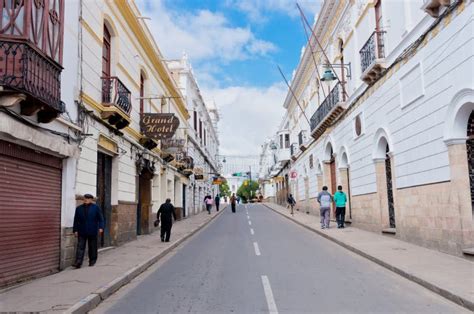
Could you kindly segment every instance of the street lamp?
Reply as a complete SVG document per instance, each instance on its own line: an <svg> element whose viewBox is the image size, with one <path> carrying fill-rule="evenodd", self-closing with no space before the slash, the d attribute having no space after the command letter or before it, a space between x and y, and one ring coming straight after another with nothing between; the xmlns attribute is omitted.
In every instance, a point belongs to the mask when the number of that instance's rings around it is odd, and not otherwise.
<svg viewBox="0 0 474 314"><path fill-rule="evenodd" d="M323 81L327 82L336 80L337 78L334 73L333 74L332 68L343 68L347 70L346 76L349 80L351 77L351 63L345 64L330 64L328 63L324 65L325 67L325 71L322 77L321 76L321 81Z"/></svg>

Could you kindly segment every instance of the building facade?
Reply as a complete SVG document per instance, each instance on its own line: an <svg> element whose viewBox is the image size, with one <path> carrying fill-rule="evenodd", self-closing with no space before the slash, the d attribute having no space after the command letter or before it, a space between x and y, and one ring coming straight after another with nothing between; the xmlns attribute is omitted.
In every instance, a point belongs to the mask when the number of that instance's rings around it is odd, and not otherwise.
<svg viewBox="0 0 474 314"><path fill-rule="evenodd" d="M202 175L192 176L192 180L189 187L190 203L190 214L196 214L205 209L205 205L203 201L205 196L210 195L214 198L219 191L218 185L213 185L213 178L218 177L221 166L218 159L219 147L218 128L219 114L215 103L211 101L205 102L186 54L179 60L171 60L167 62L169 68L175 80L178 84L191 117L189 121L186 137L185 149L188 155L194 159L195 168L202 172Z"/></svg>
<svg viewBox="0 0 474 314"><path fill-rule="evenodd" d="M474 105L473 76L467 69L473 69L472 15L474 8L471 1L383 1L325 1L314 25L308 26L307 31L314 34L303 52L291 85L296 97L289 92L284 104L288 126L281 126L281 131L289 134L291 163L287 164L290 178L284 173L273 173L273 179L279 182L276 193L293 193L300 207L318 214L317 195L325 184L333 194L341 184L350 197L346 216L354 226L377 232L384 232L414 243L459 256L474 245L473 212L474 187L473 182L472 126Z"/></svg>

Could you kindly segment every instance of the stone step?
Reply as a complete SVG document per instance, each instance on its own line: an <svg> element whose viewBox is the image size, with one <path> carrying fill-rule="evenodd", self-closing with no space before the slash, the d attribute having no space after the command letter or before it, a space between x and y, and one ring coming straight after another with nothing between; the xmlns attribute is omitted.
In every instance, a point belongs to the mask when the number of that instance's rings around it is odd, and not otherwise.
<svg viewBox="0 0 474 314"><path fill-rule="evenodd" d="M396 228L385 228L387 229L383 229L382 232L384 234L388 234L395 235L396 233Z"/></svg>

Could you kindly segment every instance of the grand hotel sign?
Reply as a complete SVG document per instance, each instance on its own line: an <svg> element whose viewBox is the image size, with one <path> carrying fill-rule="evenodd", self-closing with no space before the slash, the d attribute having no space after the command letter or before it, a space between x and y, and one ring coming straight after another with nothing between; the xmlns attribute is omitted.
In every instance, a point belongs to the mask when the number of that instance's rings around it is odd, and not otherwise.
<svg viewBox="0 0 474 314"><path fill-rule="evenodd" d="M174 114L170 113L144 113L141 118L140 124L143 134L148 137L158 140L168 139L172 138L178 128L180 123L178 118Z"/></svg>

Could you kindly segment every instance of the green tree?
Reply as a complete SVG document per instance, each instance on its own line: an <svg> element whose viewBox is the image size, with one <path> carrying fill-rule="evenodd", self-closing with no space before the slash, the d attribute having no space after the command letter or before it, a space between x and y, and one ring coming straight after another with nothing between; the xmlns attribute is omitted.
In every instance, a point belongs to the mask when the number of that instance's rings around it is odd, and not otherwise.
<svg viewBox="0 0 474 314"><path fill-rule="evenodd" d="M229 186L227 182L225 182L220 185L220 193L221 197L227 196L228 197L232 196L231 195L230 187Z"/></svg>
<svg viewBox="0 0 474 314"><path fill-rule="evenodd" d="M244 201L242 202L246 202L250 200L255 197L256 197L256 191L258 191L259 187L259 186L258 182L251 180L245 180L241 186L239 188L237 192L237 196L238 196Z"/></svg>

